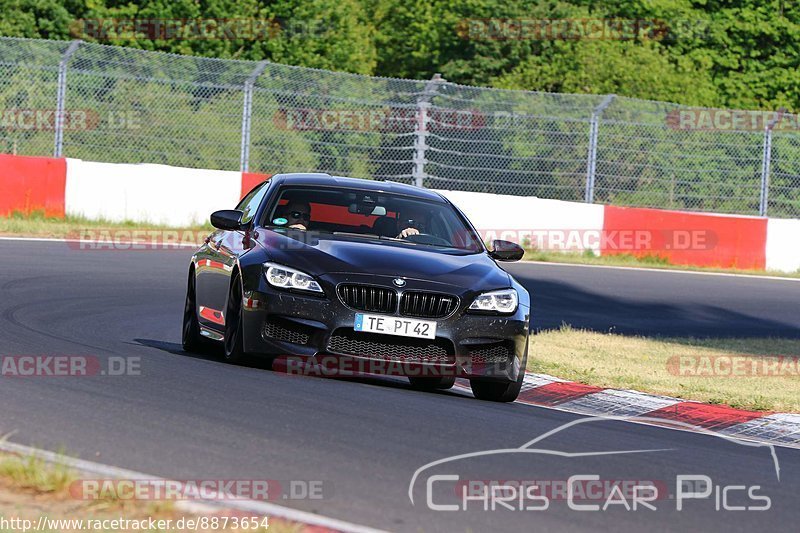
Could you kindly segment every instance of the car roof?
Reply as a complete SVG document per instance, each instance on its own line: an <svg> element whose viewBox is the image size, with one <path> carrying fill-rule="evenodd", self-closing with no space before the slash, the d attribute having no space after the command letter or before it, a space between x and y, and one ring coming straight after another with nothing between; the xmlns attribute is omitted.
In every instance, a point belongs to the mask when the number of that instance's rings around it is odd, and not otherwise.
<svg viewBox="0 0 800 533"><path fill-rule="evenodd" d="M279 184L305 186L311 185L339 187L400 194L426 200L431 200L444 203L443 197L439 194L427 189L391 181L382 181L336 176L324 173L287 173L274 175L271 180Z"/></svg>

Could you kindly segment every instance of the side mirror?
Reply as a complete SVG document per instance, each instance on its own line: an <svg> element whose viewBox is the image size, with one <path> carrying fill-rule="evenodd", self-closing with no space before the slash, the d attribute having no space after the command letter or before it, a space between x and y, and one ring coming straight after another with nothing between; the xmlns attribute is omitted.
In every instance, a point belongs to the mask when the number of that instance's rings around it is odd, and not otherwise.
<svg viewBox="0 0 800 533"><path fill-rule="evenodd" d="M242 229L242 222L243 212L238 210L220 210L211 214L210 221L215 228L223 230L236 231Z"/></svg>
<svg viewBox="0 0 800 533"><path fill-rule="evenodd" d="M492 258L501 261L516 261L521 259L524 254L524 249L517 244L509 241L501 240L493 240L493 247L489 254Z"/></svg>

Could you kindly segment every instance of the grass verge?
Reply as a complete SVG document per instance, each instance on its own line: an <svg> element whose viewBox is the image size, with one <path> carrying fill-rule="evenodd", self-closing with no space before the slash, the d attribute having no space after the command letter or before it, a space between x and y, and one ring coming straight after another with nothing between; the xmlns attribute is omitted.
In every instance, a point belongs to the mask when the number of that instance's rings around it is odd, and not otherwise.
<svg viewBox="0 0 800 533"><path fill-rule="evenodd" d="M800 339L730 339L650 338L579 330L564 326L559 329L543 331L531 338L528 371L549 374L564 379L602 387L634 390L745 409L785 412L800 412Z"/></svg>
<svg viewBox="0 0 800 533"><path fill-rule="evenodd" d="M42 460L33 456L27 457L21 457L13 455L0 455L0 477L7 481L13 486L41 493L60 493L66 491L71 483L76 479L75 474L64 465L48 465Z"/></svg>
<svg viewBox="0 0 800 533"><path fill-rule="evenodd" d="M233 518L246 516L235 511L201 515L181 511L170 501L123 500L110 496L104 499L88 500L77 498L70 489L81 478L79 474L62 465L54 465L33 457L22 457L15 454L0 452L0 518L7 521L16 520L11 530L20 529L24 520L30 521L31 529L39 523L40 517L45 516L50 522L45 522L45 530L72 531L98 530L98 527L86 527L89 521L105 521L109 528L100 531L178 531L193 530L187 520L216 520L217 527L208 526L215 531L248 531L252 533L266 532L266 528L244 527L237 529L222 527L224 518L228 517L228 525L233 523ZM272 533L301 533L314 530L311 526L270 518L268 530ZM151 519L156 522L170 520L169 527L154 530L134 525L131 521L146 524ZM76 523L68 524L63 522L56 524L53 520L83 520L83 527L75 527ZM129 527L125 528L122 520L126 520ZM177 528L178 523L184 525L183 529ZM256 523L248 521L248 525Z"/></svg>
<svg viewBox="0 0 800 533"><path fill-rule="evenodd" d="M150 223L143 223L130 221L118 222L112 222L105 220L91 220L80 217L68 216L62 219L44 216L44 213L37 212L29 214L14 213L8 217L0 217L0 235L5 236L35 237L44 238L64 238L77 237L84 231L93 231L97 235L102 235L98 230L107 230L111 232L117 230L174 230L179 232L210 233L214 230L210 224L197 225L189 227L175 227Z"/></svg>

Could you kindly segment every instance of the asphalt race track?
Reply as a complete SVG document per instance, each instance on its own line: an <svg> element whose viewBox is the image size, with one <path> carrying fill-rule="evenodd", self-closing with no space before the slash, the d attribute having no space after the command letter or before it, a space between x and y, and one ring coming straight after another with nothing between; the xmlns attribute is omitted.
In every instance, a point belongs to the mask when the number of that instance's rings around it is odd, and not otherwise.
<svg viewBox="0 0 800 533"><path fill-rule="evenodd" d="M669 271L635 270L628 268L603 268L591 266L512 263L506 268L531 291L534 310L534 326L540 328L554 328L565 322L577 327L628 334L709 337L800 337L800 317L798 299L800 292L800 279L763 279L751 276L737 276Z"/></svg>
<svg viewBox="0 0 800 533"><path fill-rule="evenodd" d="M447 463L424 471L412 488L415 504L409 500L409 484L416 470L433 461L459 454L519 446L580 416L547 409L482 402L454 392L432 394L412 391L402 381L385 378L344 380L289 376L256 367L234 367L215 359L184 354L178 345L189 251L79 251L63 243L0 241L0 323L1 355L80 355L97 357L102 366L108 358L140 358L141 375L74 377L0 377L0 434L12 432L11 441L55 450L62 448L85 459L175 479L264 479L322 481L323 499L284 499L278 494L278 503L373 527L401 531L674 531L757 531L794 529L800 518L800 451L776 448L780 478L768 448L738 444L709 436L621 422L594 422L570 427L536 446L562 452L650 451L631 454L564 456L511 452ZM517 263L507 268L532 290L535 327L553 327L563 322L604 331L671 335L796 336L800 333L800 282L749 278ZM563 498L554 497L547 510L483 510L481 502L470 502L467 511L434 511L426 508L426 478L431 473L461 476L459 480L532 479L562 481L574 475L598 474L606 480L655 480L667 489L654 507L628 511L621 504L596 512L572 510ZM766 511L716 510L715 497L686 501L680 513L673 498L677 475L705 475L712 479L716 496L728 485L745 486L771 499ZM440 482L432 495L436 503L454 503L456 485ZM764 501L743 498L740 490L727 500L727 505L762 506Z"/></svg>

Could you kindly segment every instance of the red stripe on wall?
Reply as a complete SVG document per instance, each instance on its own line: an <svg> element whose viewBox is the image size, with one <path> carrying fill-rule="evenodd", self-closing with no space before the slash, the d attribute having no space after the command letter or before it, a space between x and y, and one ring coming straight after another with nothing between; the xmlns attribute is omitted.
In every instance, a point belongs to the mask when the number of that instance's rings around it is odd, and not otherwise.
<svg viewBox="0 0 800 533"><path fill-rule="evenodd" d="M742 423L765 416L771 413L764 412L748 411L736 409L726 406L705 404L693 402L683 402L659 409L645 414L645 417L661 418L667 420L677 421L708 429L721 430Z"/></svg>
<svg viewBox="0 0 800 533"><path fill-rule="evenodd" d="M549 406L557 405L569 401L603 390L602 388L596 387L574 382L555 382L522 392L519 397L519 401Z"/></svg>
<svg viewBox="0 0 800 533"><path fill-rule="evenodd" d="M630 254L640 257L649 255L662 257L674 264L763 270L766 266L766 250L767 218L712 215L652 209L606 206L604 214L604 240L600 252L605 255Z"/></svg>
<svg viewBox="0 0 800 533"><path fill-rule="evenodd" d="M27 214L37 211L44 211L46 216L63 218L65 214L66 160L62 158L29 157L0 154L0 184L2 191L0 195L0 216L9 216L15 211Z"/></svg>
<svg viewBox="0 0 800 533"><path fill-rule="evenodd" d="M242 198L254 188L258 185L269 179L272 175L258 173L242 172L240 200Z"/></svg>

